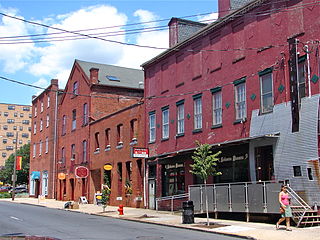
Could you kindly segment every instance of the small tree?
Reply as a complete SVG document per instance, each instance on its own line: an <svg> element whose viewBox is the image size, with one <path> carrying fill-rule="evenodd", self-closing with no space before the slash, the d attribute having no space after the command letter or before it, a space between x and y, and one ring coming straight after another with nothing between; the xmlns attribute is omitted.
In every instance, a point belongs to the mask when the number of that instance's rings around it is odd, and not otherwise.
<svg viewBox="0 0 320 240"><path fill-rule="evenodd" d="M111 190L110 185L110 181L108 176L105 171L104 174L104 180L105 184L103 185L101 197L101 201L103 209L103 211L104 213L107 206L107 204L110 198Z"/></svg>
<svg viewBox="0 0 320 240"><path fill-rule="evenodd" d="M192 158L194 160L194 164L190 165L192 169L190 172L200 177L204 181L205 191L206 210L207 220L207 224L209 227L209 217L208 206L207 185L207 180L209 176L217 176L222 174L221 172L217 171L217 162L220 160L216 157L222 152L220 151L214 154L213 155L211 149L212 147L208 144L200 144L197 140L197 143L196 141L197 147Z"/></svg>

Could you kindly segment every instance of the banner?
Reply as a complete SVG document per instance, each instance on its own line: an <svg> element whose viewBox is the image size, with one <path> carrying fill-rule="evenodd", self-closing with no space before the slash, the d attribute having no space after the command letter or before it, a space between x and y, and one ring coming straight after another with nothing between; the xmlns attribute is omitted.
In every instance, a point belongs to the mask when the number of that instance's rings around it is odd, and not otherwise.
<svg viewBox="0 0 320 240"><path fill-rule="evenodd" d="M16 159L16 170L22 170L22 156L17 156Z"/></svg>

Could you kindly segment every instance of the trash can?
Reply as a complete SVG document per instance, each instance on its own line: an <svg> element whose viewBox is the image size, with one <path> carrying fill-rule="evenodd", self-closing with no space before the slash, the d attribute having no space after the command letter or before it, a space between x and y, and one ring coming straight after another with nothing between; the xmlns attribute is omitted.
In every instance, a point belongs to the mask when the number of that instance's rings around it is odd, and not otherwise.
<svg viewBox="0 0 320 240"><path fill-rule="evenodd" d="M194 208L193 201L185 201L184 203L183 201L183 206L182 219L182 223L185 224L190 224L194 223Z"/></svg>

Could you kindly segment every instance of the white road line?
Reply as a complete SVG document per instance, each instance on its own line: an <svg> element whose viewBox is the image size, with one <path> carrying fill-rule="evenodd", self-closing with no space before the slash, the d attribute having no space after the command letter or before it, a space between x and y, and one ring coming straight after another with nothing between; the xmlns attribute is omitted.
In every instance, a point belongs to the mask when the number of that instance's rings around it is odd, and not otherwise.
<svg viewBox="0 0 320 240"><path fill-rule="evenodd" d="M12 216L10 216L10 218L18 221L22 221L22 220L16 217Z"/></svg>

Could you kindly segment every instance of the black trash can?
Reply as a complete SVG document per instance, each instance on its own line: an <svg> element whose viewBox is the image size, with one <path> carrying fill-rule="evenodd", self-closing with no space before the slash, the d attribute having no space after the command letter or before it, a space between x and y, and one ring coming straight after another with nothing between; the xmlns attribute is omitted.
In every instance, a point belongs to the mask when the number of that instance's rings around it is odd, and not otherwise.
<svg viewBox="0 0 320 240"><path fill-rule="evenodd" d="M194 208L193 201L185 201L184 203L183 201L183 206L182 219L182 223L185 224L190 224L194 223Z"/></svg>

